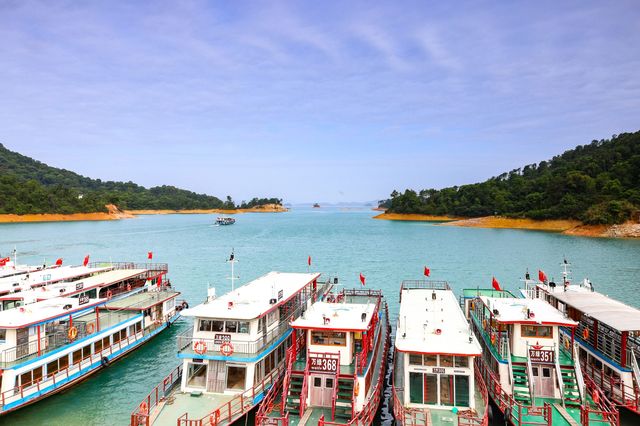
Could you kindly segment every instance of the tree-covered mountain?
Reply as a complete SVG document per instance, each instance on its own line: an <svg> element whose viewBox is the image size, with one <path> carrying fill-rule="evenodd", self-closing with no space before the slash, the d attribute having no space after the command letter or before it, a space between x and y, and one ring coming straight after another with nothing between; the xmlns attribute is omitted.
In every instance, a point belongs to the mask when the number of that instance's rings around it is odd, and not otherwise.
<svg viewBox="0 0 640 426"><path fill-rule="evenodd" d="M390 200L386 200L389 212L474 217L498 215L536 219L577 219L589 224L608 224L624 222L640 208L640 132L615 135L609 140L593 141L587 145L577 147L553 158L536 164L530 164L492 178L484 182L440 189L427 189L419 191L407 190L403 193L393 192Z"/></svg>
<svg viewBox="0 0 640 426"><path fill-rule="evenodd" d="M194 209L237 208L230 196L224 202L219 198L204 194L200 194L170 186L161 186L148 189L132 182L103 181L82 176L70 171L49 166L41 162L7 149L0 143L0 213L26 214L31 213L85 213L106 211L105 204L114 204L121 209L135 210L140 209L164 209L181 210Z"/></svg>

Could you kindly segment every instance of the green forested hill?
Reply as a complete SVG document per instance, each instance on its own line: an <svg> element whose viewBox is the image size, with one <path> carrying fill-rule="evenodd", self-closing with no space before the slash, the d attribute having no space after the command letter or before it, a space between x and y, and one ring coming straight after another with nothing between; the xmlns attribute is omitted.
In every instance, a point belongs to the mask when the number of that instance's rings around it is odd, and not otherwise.
<svg viewBox="0 0 640 426"><path fill-rule="evenodd" d="M170 186L155 187L148 189L131 182L114 182L88 178L67 170L51 167L43 163L9 150L0 143L0 213L14 213L18 214L37 213L54 213L99 212L106 211L105 204L115 204L121 209L191 209L236 208L230 197L224 202L216 197L184 190Z"/></svg>
<svg viewBox="0 0 640 426"><path fill-rule="evenodd" d="M577 219L589 224L606 224L623 222L640 208L640 132L616 135L609 140L593 141L587 145L577 147L551 159L537 164L530 164L492 178L484 182L440 189L427 189L419 191L407 190L402 194L394 191L386 202L389 212L474 217L493 215L539 219Z"/></svg>

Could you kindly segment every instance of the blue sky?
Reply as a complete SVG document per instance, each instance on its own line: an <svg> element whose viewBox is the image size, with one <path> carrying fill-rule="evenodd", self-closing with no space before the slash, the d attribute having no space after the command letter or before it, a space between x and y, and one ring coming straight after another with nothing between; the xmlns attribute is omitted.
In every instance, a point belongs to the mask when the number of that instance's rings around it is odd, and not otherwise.
<svg viewBox="0 0 640 426"><path fill-rule="evenodd" d="M170 184L239 201L254 196L280 196L291 202L371 200L386 197L393 189L439 187L480 181L523 165L543 160L574 146L640 128L640 5L633 1L599 2L351 2L137 1L133 2L0 1L0 143L46 163L105 180L130 180L147 186Z"/></svg>

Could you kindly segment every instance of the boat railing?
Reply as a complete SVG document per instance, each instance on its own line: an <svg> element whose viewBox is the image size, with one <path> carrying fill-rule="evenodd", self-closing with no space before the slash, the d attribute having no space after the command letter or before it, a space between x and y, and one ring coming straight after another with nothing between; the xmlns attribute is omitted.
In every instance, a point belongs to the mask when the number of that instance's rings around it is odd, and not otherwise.
<svg viewBox="0 0 640 426"><path fill-rule="evenodd" d="M552 426L552 408L547 402L542 406L527 406L518 402L508 393L503 388L500 382L494 373L486 367L481 357L476 357L475 362L479 375L483 378L489 395L504 414L506 419L513 424L523 426L525 425Z"/></svg>
<svg viewBox="0 0 640 426"><path fill-rule="evenodd" d="M585 386L584 379L582 371L581 364L579 361L578 349L577 344L574 343L573 348L573 358L577 384L581 402L585 402Z"/></svg>
<svg viewBox="0 0 640 426"><path fill-rule="evenodd" d="M254 340L245 341L243 340L232 340L233 350L236 353L241 353L250 354L258 352L272 343L284 335L291 328L289 322L300 315L305 306L298 306L292 313L285 318L281 319L279 324L270 331ZM186 351L195 352L196 344L200 346L204 343L204 350L203 354L207 354L219 352L222 345L227 342L213 338L193 337L194 329L191 328L177 336L177 349L178 353Z"/></svg>
<svg viewBox="0 0 640 426"><path fill-rule="evenodd" d="M554 365L556 374L556 378L560 392L560 396L561 402L563 407L565 407L565 385L562 376L559 360L560 356L560 352L558 347L554 342ZM573 365L578 364L577 362Z"/></svg>
<svg viewBox="0 0 640 426"><path fill-rule="evenodd" d="M256 397L268 391L274 384L278 382L285 369L285 363L283 360L277 368L273 370L261 380L259 384L239 394L229 401L217 407L202 418L196 419L190 419L187 412L178 417L177 422L177 426L201 426L223 424L230 424L236 419L250 411L255 405L256 401Z"/></svg>
<svg viewBox="0 0 640 426"><path fill-rule="evenodd" d="M14 346L0 351L0 368L7 368L17 364L31 360L51 352L97 333L99 333L101 328L112 326L132 318L132 314L99 311L98 318L87 321L75 319L71 322L54 325L49 324L42 330L43 336L36 340ZM72 329L75 329L72 334Z"/></svg>
<svg viewBox="0 0 640 426"><path fill-rule="evenodd" d="M531 351L527 350L527 372L530 395L530 398L533 406L535 406L535 386L534 381L533 370L530 355L529 357L530 352Z"/></svg>
<svg viewBox="0 0 640 426"><path fill-rule="evenodd" d="M54 372L49 372L41 378L6 391L0 394L0 400L3 408L8 404L14 403L22 399L41 394L42 390L49 388L54 389L64 385L82 370L93 367L96 364L106 365L104 359L107 359L115 353L120 353L121 351L145 336L148 329L138 332L125 338L113 343L97 352L92 353L74 362L73 364Z"/></svg>
<svg viewBox="0 0 640 426"><path fill-rule="evenodd" d="M634 380L635 378L636 390L640 385L640 368L638 364L636 356L634 351L631 351L631 352L627 359L630 359L630 362L632 367L633 375Z"/></svg>
<svg viewBox="0 0 640 426"><path fill-rule="evenodd" d="M608 424L614 426L619 426L620 422L618 408L607 397L601 388L589 377L585 375L585 382L587 391L591 394L591 399L595 407L588 403L581 404L581 413L580 417L582 426L588 426L591 424Z"/></svg>
<svg viewBox="0 0 640 426"><path fill-rule="evenodd" d="M474 362L474 380L481 394L484 407L482 413L481 417L476 410L463 410L458 412L458 426L488 426L489 418L489 406L488 391L484 380L477 365Z"/></svg>
<svg viewBox="0 0 640 426"><path fill-rule="evenodd" d="M583 378L586 382L587 377L593 381L596 385L610 396L610 398L620 405L625 406L635 411L640 407L640 391L636 385L631 386L623 382L619 378L606 374L602 368L594 368L594 366L581 362L581 369L584 373Z"/></svg>
<svg viewBox="0 0 640 426"><path fill-rule="evenodd" d="M172 370L170 374L165 377L162 382L155 387L140 404L136 410L131 414L130 425L133 426L149 426L149 414L162 402L163 402L174 387L179 384L182 376L183 366L181 362L179 365Z"/></svg>
<svg viewBox="0 0 640 426"><path fill-rule="evenodd" d="M509 383L511 386L513 391L514 382L513 373L512 357L509 355L508 357L507 355L508 365ZM510 344L508 335L507 334L506 342L507 350L507 354L511 354Z"/></svg>
<svg viewBox="0 0 640 426"><path fill-rule="evenodd" d="M96 268L111 267L114 269L145 269L149 271L154 271L168 273L168 263L159 263L147 262L143 263L127 262L115 262L97 261L95 262L90 262L87 266L91 268Z"/></svg>
<svg viewBox="0 0 640 426"><path fill-rule="evenodd" d="M403 290L422 289L443 290L449 290L451 289L447 281L435 280L405 280L401 282L400 293L400 298L401 298Z"/></svg>

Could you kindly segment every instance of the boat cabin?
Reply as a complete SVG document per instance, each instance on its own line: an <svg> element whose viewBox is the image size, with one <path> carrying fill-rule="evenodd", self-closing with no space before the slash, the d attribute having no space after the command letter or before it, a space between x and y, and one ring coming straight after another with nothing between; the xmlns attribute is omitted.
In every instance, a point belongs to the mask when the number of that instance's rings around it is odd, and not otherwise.
<svg viewBox="0 0 640 426"><path fill-rule="evenodd" d="M404 420L402 424L438 424L452 418L451 410L455 407L454 413L467 411L480 421L485 415L488 398L485 387L476 381L482 382L482 377L475 375L474 358L482 355L482 347L472 332L455 295L445 282L403 282L400 294L400 309L395 344L394 397L394 409L396 416Z"/></svg>

